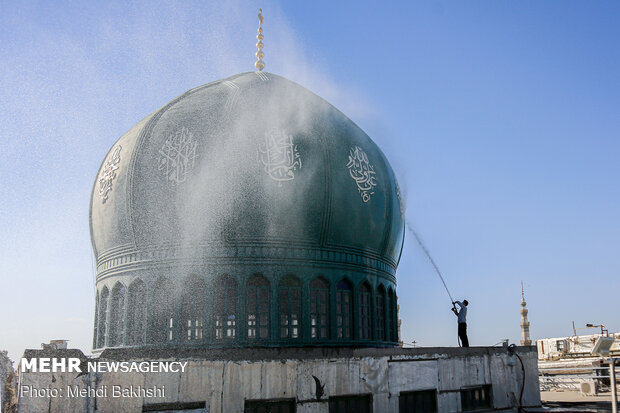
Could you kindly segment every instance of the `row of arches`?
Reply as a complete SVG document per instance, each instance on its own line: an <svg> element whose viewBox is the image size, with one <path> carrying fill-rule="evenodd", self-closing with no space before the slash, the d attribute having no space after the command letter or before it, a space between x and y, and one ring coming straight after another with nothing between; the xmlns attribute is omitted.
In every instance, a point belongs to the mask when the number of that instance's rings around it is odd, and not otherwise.
<svg viewBox="0 0 620 413"><path fill-rule="evenodd" d="M142 279L136 279L127 287L118 281L111 290L106 286L97 292L93 348L172 343L198 344L206 342L217 343L233 343L250 345L281 344L301 345L305 343L332 342L349 343L353 341L376 342L398 342L396 295L392 287L380 285L373 289L367 280L356 286L346 278L334 283L321 276L305 282L289 274L273 284L263 275L257 274L242 282L229 275L222 275L209 284L195 275L184 280L180 289L175 289L169 278L161 277L148 287Z"/></svg>

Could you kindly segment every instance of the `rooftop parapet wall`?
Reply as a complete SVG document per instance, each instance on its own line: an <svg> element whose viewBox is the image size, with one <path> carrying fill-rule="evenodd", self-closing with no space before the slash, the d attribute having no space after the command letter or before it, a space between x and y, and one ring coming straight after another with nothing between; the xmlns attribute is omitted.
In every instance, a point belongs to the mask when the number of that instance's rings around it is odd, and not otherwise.
<svg viewBox="0 0 620 413"><path fill-rule="evenodd" d="M490 402L497 411L517 411L523 377L517 355L523 360L525 371L524 406L540 406L535 347L516 347L514 356L504 347L475 347L468 348L363 349L355 348L310 348L191 350L158 352L154 351L108 350L90 361L122 360L127 361L188 361L184 372L172 373L88 373L78 377L76 373L21 373L21 385L64 390L65 397L47 398L21 396L19 403L19 412L59 411L79 411L96 412L141 412L145 406L187 406L193 403L202 402L208 412L243 412L247 400L290 400L295 403L297 412L329 412L329 398L348 395L368 395L374 412L398 412L400 393L427 390L434 391L438 411L446 413L462 411L462 393L473 388L490 388ZM162 397L112 397L112 386L163 390ZM107 396L67 397L66 386L82 389L107 390ZM24 355L28 357L55 357L48 351L30 351ZM314 375L325 388L318 399Z"/></svg>

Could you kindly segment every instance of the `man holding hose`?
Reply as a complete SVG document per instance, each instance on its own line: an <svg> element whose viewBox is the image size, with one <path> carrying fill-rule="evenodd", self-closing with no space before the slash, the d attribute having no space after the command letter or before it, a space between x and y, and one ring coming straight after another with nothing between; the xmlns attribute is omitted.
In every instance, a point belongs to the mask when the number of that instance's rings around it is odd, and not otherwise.
<svg viewBox="0 0 620 413"><path fill-rule="evenodd" d="M461 342L461 347L469 347L469 343L467 335L467 327L466 320L468 301L463 299L463 302L458 301L452 302L453 306L452 310L458 318L458 336ZM455 304L459 305L460 309L458 310L456 309Z"/></svg>

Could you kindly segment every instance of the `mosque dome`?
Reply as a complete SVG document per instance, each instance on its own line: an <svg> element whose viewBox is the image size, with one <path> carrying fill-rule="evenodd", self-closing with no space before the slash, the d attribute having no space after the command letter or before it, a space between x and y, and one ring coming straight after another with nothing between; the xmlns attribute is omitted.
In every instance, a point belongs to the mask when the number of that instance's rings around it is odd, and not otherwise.
<svg viewBox="0 0 620 413"><path fill-rule="evenodd" d="M249 72L194 88L149 115L121 137L108 152L98 172L91 197L90 212L91 238L97 264L97 298L93 349L115 347L210 347L339 345L344 346L394 346L397 342L396 272L404 236L403 209L395 176L384 154L359 127L329 103L292 81L267 72Z"/></svg>

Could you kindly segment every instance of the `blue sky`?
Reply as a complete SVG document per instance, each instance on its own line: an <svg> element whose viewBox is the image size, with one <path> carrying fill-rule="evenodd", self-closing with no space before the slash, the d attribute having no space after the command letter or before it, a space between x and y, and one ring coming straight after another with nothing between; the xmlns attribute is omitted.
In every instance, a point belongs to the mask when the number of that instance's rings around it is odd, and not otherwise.
<svg viewBox="0 0 620 413"><path fill-rule="evenodd" d="M339 2L232 1L228 2L16 2L0 1L0 138L3 160L0 164L0 348L7 348L13 358L48 339L69 338L72 345L90 351L94 299L93 262L88 230L88 202L99 163L117 138L142 118L190 88L253 68L258 6L264 9L266 70L298 82L331 102L357 123L376 141L391 161L407 199L407 220L418 230L441 269L453 297L468 298L471 345L492 345L504 338L519 341L520 281L525 283L533 339L571 334L572 324L605 323L612 331L620 331L618 304L620 233L620 46L620 3L614 1L582 2L497 1ZM443 286L413 238L407 237L398 276L403 338L423 346L456 345L456 322Z"/></svg>

